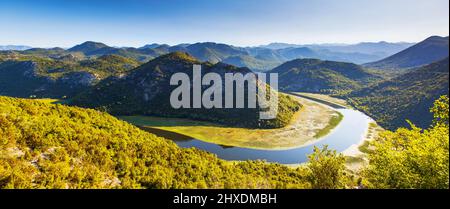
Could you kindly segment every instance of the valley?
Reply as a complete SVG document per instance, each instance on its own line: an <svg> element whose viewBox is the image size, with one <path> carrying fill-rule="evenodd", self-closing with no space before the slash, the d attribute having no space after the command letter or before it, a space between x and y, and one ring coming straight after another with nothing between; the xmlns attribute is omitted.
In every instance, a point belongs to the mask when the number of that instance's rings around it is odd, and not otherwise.
<svg viewBox="0 0 450 209"><path fill-rule="evenodd" d="M361 152L349 152L349 148L363 144L368 140L372 140L377 135L368 127L376 126L372 119L357 111L343 108L338 109L328 106L328 102L318 98L334 99L320 95L314 95L316 101L311 100L300 97L294 97L302 104L304 109L299 111L290 124L284 128L267 130L224 127L216 124L182 119L161 118L142 116L123 116L119 118L136 125L141 129L172 140L182 147L194 147L214 153L220 158L228 160L262 160L290 165L307 162L307 156L312 153L312 147L327 145L331 148L341 152L345 151L353 156L362 157Z"/></svg>
<svg viewBox="0 0 450 209"><path fill-rule="evenodd" d="M179 46L151 45L141 48L118 48L95 42L87 42L68 49L56 48L43 49L9 50L0 52L0 146L0 187L25 188L302 188L384 187L387 183L383 181L385 165L391 163L392 156L405 155L401 150L392 154L399 137L411 137L408 143L421 148L407 151L419 156L410 165L402 158L394 158L401 163L389 167L402 166L414 173L416 161L431 156L442 164L448 156L448 116L448 55L442 49L448 47L448 37L432 37L407 48L377 63L362 64L316 59L316 53L325 49L299 47L274 49L236 47L224 44L206 42ZM271 83L255 86L258 92L264 89L271 93L279 93L277 102L268 102L269 107L243 108L173 108L169 99L176 86L170 84L171 76L180 72L186 73L187 81L194 77L193 66L201 67L200 75L213 72L218 78L230 74L244 74L262 71L279 74L278 88L272 88ZM323 169L328 170L329 163L334 163L340 175L339 182L321 186L317 181ZM422 47L440 52L418 62L407 59L410 55L419 56ZM259 112L272 108L279 110L275 118L261 119ZM266 69L249 68L249 62L253 62ZM271 57L279 61L261 62L262 57ZM205 92L211 85L203 84L198 89ZM232 90L233 94L243 86L236 83ZM226 102L225 94L213 95ZM242 97L247 102L250 94L245 91ZM187 93L190 104L194 97ZM246 182L239 182L240 178L248 178ZM430 187L430 185L413 185L417 187ZM418 150L428 155L416 154ZM10 179L22 178L17 182ZM399 185L388 185L395 188Z"/></svg>
<svg viewBox="0 0 450 209"><path fill-rule="evenodd" d="M323 136L326 135L337 126L343 117L341 113L327 106L303 98L293 97L302 105L302 109L295 114L288 125L284 127L275 129L254 129L231 127L221 125L208 122L204 122L182 119L176 119L141 116L118 116L122 119L138 126L149 127L173 132L200 140L206 142L226 146L257 149L272 150L277 150L290 149L305 146L314 142Z"/></svg>

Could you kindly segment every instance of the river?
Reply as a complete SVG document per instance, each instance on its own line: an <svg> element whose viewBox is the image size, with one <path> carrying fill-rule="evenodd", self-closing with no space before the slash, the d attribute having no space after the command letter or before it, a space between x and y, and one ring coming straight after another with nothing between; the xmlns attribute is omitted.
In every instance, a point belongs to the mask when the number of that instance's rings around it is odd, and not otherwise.
<svg viewBox="0 0 450 209"><path fill-rule="evenodd" d="M314 146L322 147L324 145L328 145L329 149L333 149L340 153L355 144L359 144L364 138L369 127L369 124L372 120L364 114L356 110L343 108L334 108L344 116L342 121L329 134L306 146L291 149L281 150L261 150L236 147L228 147L202 141L178 134L166 131L158 130L150 128L143 128L146 130L155 134L171 139L181 147L187 148L194 147L215 154L220 158L226 160L264 160L268 162L273 162L283 164L298 164L308 161L307 156L313 152Z"/></svg>

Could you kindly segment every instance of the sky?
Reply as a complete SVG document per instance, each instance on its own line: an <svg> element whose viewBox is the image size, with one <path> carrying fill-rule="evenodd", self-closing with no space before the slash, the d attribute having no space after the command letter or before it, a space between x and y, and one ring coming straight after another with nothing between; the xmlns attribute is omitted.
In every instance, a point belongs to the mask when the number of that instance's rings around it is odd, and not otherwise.
<svg viewBox="0 0 450 209"><path fill-rule="evenodd" d="M395 42L418 42L432 35L449 36L449 0L443 0L125 0L82 0L74 1L40 0L0 0L0 45L27 45L35 47L70 47L88 40L101 42L113 46L131 46L136 47L152 43L163 43L173 45L183 43L191 43L211 41L241 46L254 46L276 42L299 44L328 43L350 43L384 41Z"/></svg>

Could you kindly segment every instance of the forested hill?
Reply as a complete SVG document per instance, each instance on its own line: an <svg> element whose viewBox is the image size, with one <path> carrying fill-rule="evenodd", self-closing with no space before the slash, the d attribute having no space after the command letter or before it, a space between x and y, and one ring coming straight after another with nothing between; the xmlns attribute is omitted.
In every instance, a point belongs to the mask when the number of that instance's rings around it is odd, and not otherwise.
<svg viewBox="0 0 450 209"><path fill-rule="evenodd" d="M287 62L268 72L271 73L279 73L279 89L286 91L310 92L315 93L336 94L356 90L369 83L381 79L379 76L372 74L364 69L360 66L355 64L341 62L325 61L314 59L299 59Z"/></svg>
<svg viewBox="0 0 450 209"><path fill-rule="evenodd" d="M260 108L216 108L210 109L202 108L176 109L171 106L170 99L170 93L179 86L170 85L170 79L172 75L179 72L183 72L189 75L192 81L192 69L194 64L202 64L202 75L210 72L214 72L221 75L223 81L225 73L240 73L244 74L252 72L247 68L239 68L222 63L212 64L208 62L202 63L195 58L185 53L180 52L176 52L161 56L135 69L126 76L122 78L113 77L102 81L89 90L78 95L71 101L71 105L101 109L116 115L131 115L135 114L144 115L154 115L168 117L179 117L210 121L229 125L258 128L276 128L285 126L289 123L294 113L299 110L300 106L297 102L286 96L280 95L278 104L272 103L269 105L278 105L278 114L276 119L270 120L260 120L259 117ZM222 94L222 104L225 104L225 94ZM222 87L226 82L222 81ZM244 101L247 101L247 94ZM190 96L192 102L192 93Z"/></svg>
<svg viewBox="0 0 450 209"><path fill-rule="evenodd" d="M246 188L311 188L322 189L353 188L357 185L372 188L448 188L448 141L448 97L443 97L436 102L432 110L435 115L433 126L425 130L415 128L410 130L404 128L394 132L384 132L373 144L374 150L369 153L370 164L361 173L358 182L355 175L345 170L344 157L326 148L315 148L308 164L297 168L257 161L229 162L218 159L215 155L193 148L180 148L173 142L146 132L103 112L54 104L40 100L19 99L0 96L0 188L165 188Z"/></svg>
<svg viewBox="0 0 450 209"><path fill-rule="evenodd" d="M186 52L204 62L208 61L212 63L222 62L241 67L247 67L255 71L267 71L287 61L302 58L312 58L345 62L351 62L359 64L379 60L386 57L399 50L406 48L409 44L399 43L388 43L384 42L374 43L361 43L361 45L334 46L315 45L283 47L276 49L269 47L239 47L225 44L210 42L202 42L190 44L180 44L172 46L164 44L152 44L137 48L131 47L113 47L99 42L87 41L66 50L58 47L50 48L23 48L5 47L6 52L0 51L0 53L14 53L24 55L29 55L55 58L73 55L83 58L90 59L105 55L117 55L136 60L140 62L146 62L162 55L174 52Z"/></svg>
<svg viewBox="0 0 450 209"><path fill-rule="evenodd" d="M363 110L373 117L378 122L385 127L392 129L408 126L407 119L419 126L424 128L430 126L432 115L429 111L434 101L442 95L449 95L449 57L441 61L419 68L390 80L382 82L376 85L368 87L350 94L349 98L356 107Z"/></svg>
<svg viewBox="0 0 450 209"><path fill-rule="evenodd" d="M84 90L109 76L119 76L140 65L141 63L134 60L116 55L106 55L90 59L80 59L76 56L72 55L66 55L58 58L42 57L34 55L26 55L11 53L13 54L0 55L0 58L4 56L4 61L0 60L0 95L19 97L48 97L55 98L70 97Z"/></svg>
<svg viewBox="0 0 450 209"><path fill-rule="evenodd" d="M449 37L432 36L423 41L404 50L396 54L379 61L366 64L365 66L373 68L383 69L387 69L394 70L392 69L412 68L421 66L429 64L443 59L449 56Z"/></svg>
<svg viewBox="0 0 450 209"><path fill-rule="evenodd" d="M218 159L215 155L195 149L182 149L172 142L141 130L125 122L119 120L105 113L92 110L53 104L34 100L12 98L0 96L0 188L306 188L310 186L306 179L307 173L304 168L292 169L284 166L259 162L247 162L231 163Z"/></svg>

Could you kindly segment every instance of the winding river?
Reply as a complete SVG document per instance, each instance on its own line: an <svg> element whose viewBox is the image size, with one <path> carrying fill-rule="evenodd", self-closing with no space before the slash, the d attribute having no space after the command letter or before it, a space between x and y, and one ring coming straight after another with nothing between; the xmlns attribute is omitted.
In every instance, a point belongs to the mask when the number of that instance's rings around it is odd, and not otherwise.
<svg viewBox="0 0 450 209"><path fill-rule="evenodd" d="M369 127L369 124L372 120L364 114L355 110L343 108L334 108L344 116L343 119L338 126L333 129L331 133L325 136L313 143L305 146L291 149L281 150L260 150L236 147L227 147L194 139L186 136L166 131L148 128L146 130L153 133L173 140L181 147L188 148L193 147L207 151L216 154L219 158L227 160L265 160L268 162L273 162L283 164L296 164L308 161L307 156L313 152L314 146L322 147L324 145L328 145L329 148L341 152L355 144L359 144L364 138Z"/></svg>

